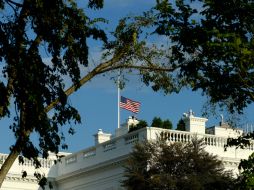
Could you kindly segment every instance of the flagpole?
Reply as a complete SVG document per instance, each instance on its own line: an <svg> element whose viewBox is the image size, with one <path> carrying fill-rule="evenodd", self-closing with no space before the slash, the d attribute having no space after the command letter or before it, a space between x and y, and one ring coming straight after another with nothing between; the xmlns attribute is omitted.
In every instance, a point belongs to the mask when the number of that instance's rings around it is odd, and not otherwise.
<svg viewBox="0 0 254 190"><path fill-rule="evenodd" d="M120 103L120 69L119 72L117 82L118 96L118 100L117 104L118 110L118 121L117 128L120 128L120 105L119 107Z"/></svg>

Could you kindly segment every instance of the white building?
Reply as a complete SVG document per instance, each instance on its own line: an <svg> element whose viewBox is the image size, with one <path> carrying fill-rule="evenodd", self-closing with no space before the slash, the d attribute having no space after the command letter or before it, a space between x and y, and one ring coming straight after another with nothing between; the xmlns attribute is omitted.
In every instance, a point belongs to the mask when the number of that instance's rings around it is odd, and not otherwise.
<svg viewBox="0 0 254 190"><path fill-rule="evenodd" d="M245 149L238 149L231 147L224 151L224 145L226 145L228 137L237 137L244 132L239 129L232 129L222 121L220 125L207 128L205 124L208 119L194 116L192 110L188 114L184 114L184 119L187 131L182 131L170 130L153 127L147 127L128 133L129 126L138 121L130 117L125 125L116 130L115 136L105 133L101 129L94 135L95 139L95 144L93 146L72 154L65 154L60 163L54 164L55 157L51 156L46 160L41 160L42 166L39 171L45 174L54 185L54 189L59 190L119 190L123 189L120 183L124 169L123 166L128 156L132 149L133 144L145 140L153 140L162 135L172 142L189 142L194 135L204 139L206 146L206 151L217 155L223 162L226 169L233 170L237 175L238 171L238 165L241 159L247 159L249 155L253 152L253 145ZM24 165L21 165L16 161L5 180L1 189L6 190L34 190L39 189L36 179L33 176L34 171L31 161L25 161ZM27 178L22 179L21 174L24 169L28 174ZM0 163L4 162L7 155L0 154Z"/></svg>

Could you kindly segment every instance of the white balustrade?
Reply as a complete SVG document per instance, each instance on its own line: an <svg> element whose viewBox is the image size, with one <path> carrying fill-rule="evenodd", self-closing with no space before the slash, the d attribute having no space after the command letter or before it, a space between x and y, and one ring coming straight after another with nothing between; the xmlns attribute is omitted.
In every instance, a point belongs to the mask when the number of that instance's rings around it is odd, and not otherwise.
<svg viewBox="0 0 254 190"><path fill-rule="evenodd" d="M71 164L77 162L77 156L75 155L72 156L65 159L66 163L67 164Z"/></svg>
<svg viewBox="0 0 254 190"><path fill-rule="evenodd" d="M110 151L116 149L116 142L114 141L112 142L106 143L104 146L104 152Z"/></svg>
<svg viewBox="0 0 254 190"><path fill-rule="evenodd" d="M4 154L0 154L0 165L2 165L5 161L7 159L8 155Z"/></svg>
<svg viewBox="0 0 254 190"><path fill-rule="evenodd" d="M156 132L158 133L158 132L160 133L160 137L169 141L176 142L184 142L182 143L190 142L192 138L197 137L204 140L205 145L209 146L224 147L227 143L227 138L223 137L217 137L213 135L207 134L201 134L191 133L183 131L169 130L163 130L165 129L158 130L157 128ZM253 144L251 144L249 149L253 148Z"/></svg>
<svg viewBox="0 0 254 190"><path fill-rule="evenodd" d="M53 164L53 160L48 159L44 159L40 158L38 159L41 165L41 168L51 168L51 167ZM18 164L24 166L29 167L34 167L33 160L31 160L24 158L24 162L22 163L20 163ZM1 160L1 156L0 158Z"/></svg>
<svg viewBox="0 0 254 190"><path fill-rule="evenodd" d="M85 158L94 157L96 154L96 149L94 149L84 152L83 153L83 158Z"/></svg>
<svg viewBox="0 0 254 190"><path fill-rule="evenodd" d="M139 138L139 134L137 133L135 134L130 135L126 137L125 138L125 143L126 145L130 144L134 144L134 143L138 142Z"/></svg>
<svg viewBox="0 0 254 190"><path fill-rule="evenodd" d="M99 144L93 147L86 149L75 154L70 155L65 158L65 165L71 164L72 167L62 171L62 173L68 173L73 171L77 168L88 168L102 162L105 162L118 156L128 155L132 148L135 143L140 141L144 139L146 140L150 140L158 138L163 138L171 142L179 142L186 143L191 142L192 139L195 138L203 139L205 145L211 148L210 150L217 152L218 150L222 155L224 151L224 147L227 143L227 138L223 137L219 137L214 135L208 134L200 134L192 133L184 131L171 130L156 128L150 127L152 128L143 128L138 130L119 137L116 137L108 141ZM235 148L231 148L232 152L225 153L225 157L226 156L233 154L237 155L239 152L235 152ZM245 150L253 150L253 143Z"/></svg>

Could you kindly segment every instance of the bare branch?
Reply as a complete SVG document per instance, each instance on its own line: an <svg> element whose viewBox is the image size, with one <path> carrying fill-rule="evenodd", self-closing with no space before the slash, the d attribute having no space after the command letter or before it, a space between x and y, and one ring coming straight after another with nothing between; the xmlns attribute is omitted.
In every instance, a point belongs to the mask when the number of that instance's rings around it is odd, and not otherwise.
<svg viewBox="0 0 254 190"><path fill-rule="evenodd" d="M118 65L113 67L107 68L104 70L103 69L101 73L105 73L106 72L115 70L120 69L130 69L143 70L158 71L171 72L175 70L177 68L173 68L159 67L153 66L133 65Z"/></svg>
<svg viewBox="0 0 254 190"><path fill-rule="evenodd" d="M78 84L72 86L65 91L65 94L68 96L72 94L74 92L81 86L83 85L97 75L102 73L106 72L108 68L121 59L123 53L119 53L118 55L114 57L110 60L100 64L96 67L90 72L82 78L81 79ZM56 100L52 102L45 108L45 112L49 112L52 109L59 103L59 99L56 99Z"/></svg>

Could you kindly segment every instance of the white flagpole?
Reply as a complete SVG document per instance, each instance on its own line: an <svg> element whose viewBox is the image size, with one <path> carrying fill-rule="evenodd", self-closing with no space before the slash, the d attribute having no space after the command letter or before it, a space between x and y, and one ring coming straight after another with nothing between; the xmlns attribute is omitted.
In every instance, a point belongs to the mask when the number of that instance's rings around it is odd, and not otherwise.
<svg viewBox="0 0 254 190"><path fill-rule="evenodd" d="M117 128L120 128L120 69L119 72L117 82L118 96L118 100L117 105L118 103L117 107L118 105L118 121Z"/></svg>

